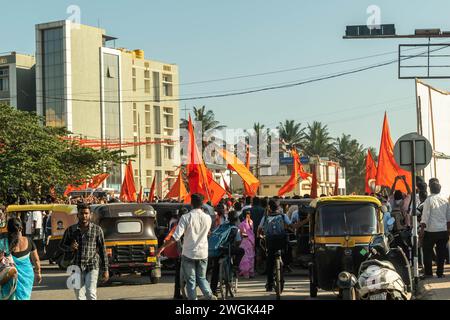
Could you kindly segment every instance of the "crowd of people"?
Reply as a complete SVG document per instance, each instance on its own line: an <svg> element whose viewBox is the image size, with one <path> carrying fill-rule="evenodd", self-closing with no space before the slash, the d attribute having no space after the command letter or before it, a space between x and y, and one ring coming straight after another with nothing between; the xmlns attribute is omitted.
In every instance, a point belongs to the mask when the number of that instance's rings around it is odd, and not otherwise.
<svg viewBox="0 0 450 320"><path fill-rule="evenodd" d="M197 300L197 285L207 299L217 299L219 278L219 261L222 254L230 253L235 268L239 277L250 278L255 277L255 267L263 246L266 259L265 269L267 292L273 291L274 286L273 271L276 251L282 250L284 264L288 269L292 257L288 243L288 233L295 233L299 241L301 235L300 228L309 222L309 216L301 214L298 205L280 205L279 198L240 197L223 199L213 208L210 203L205 204L203 196L195 193L191 197L191 212L183 206L169 222L169 231L162 246L158 249L157 256L163 255L174 260L176 272L174 291L174 299L182 299L181 284L185 283L187 299ZM7 237L0 239L0 296L4 299L30 299L33 283L40 283L42 279L40 263L35 243L45 243L49 228L49 213L38 211L29 212L23 221L16 217L11 217L8 221L4 212L0 207L0 221L6 222ZM92 196L70 199L78 206L78 223L65 229L60 248L81 270L81 288L75 290L76 299L97 299L97 283L100 276L104 282L109 279L108 262L102 229L90 221L90 205L110 202L110 200ZM447 246L450 227L450 209L449 200L440 196L441 187L438 179L430 179L428 185L419 177L416 182L417 190L417 212L419 219L419 229L420 263L423 268L423 278L433 277L432 266L434 259L437 267L436 275L444 278L444 266L445 260L449 261ZM381 200L384 217L385 230L386 234L405 233L411 235L412 223L412 193L404 176L398 176L390 189L386 189L379 193L369 194ZM211 254L211 248L215 247L215 243L211 243L217 230L228 230L226 239L221 239L220 254ZM407 255L411 252L411 242L393 243L401 247ZM403 193L397 189L398 183L405 183L407 192ZM281 279L282 289L285 282ZM303 243L298 241L299 246Z"/></svg>

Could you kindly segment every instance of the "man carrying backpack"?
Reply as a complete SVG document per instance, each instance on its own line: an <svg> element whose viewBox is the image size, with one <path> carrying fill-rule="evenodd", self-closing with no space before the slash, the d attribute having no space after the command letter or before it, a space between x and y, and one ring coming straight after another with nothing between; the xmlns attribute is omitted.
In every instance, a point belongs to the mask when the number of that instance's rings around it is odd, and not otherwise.
<svg viewBox="0 0 450 320"><path fill-rule="evenodd" d="M266 291L270 293L273 289L274 280L273 278L275 259L275 254L278 250L282 250L283 260L285 260L285 255L287 251L288 242L286 229L289 225L295 228L300 224L292 224L287 215L282 212L276 201L270 200L269 202L268 215L263 217L258 228L258 234L259 238L264 233L266 243L267 253L266 265L267 275ZM284 278L282 273L281 275L281 291L283 290L284 284Z"/></svg>
<svg viewBox="0 0 450 320"><path fill-rule="evenodd" d="M217 287L219 279L219 260L222 255L230 253L233 258L233 266L239 266L241 260L245 253L245 252L240 246L241 238L240 231L236 224L238 217L235 211L230 211L228 217L228 222L226 222L214 231L209 240L209 254L213 267L212 266L211 283L210 281L212 291L217 297ZM228 252L229 248L231 252Z"/></svg>

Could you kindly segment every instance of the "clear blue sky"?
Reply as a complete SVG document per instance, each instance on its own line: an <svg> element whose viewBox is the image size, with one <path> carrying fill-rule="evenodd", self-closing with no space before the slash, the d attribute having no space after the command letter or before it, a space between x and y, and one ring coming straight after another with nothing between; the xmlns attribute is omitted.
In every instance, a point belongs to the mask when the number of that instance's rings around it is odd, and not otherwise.
<svg viewBox="0 0 450 320"><path fill-rule="evenodd" d="M423 40L342 40L346 25L365 24L368 16L365 11L370 4L377 4L381 9L381 23L396 23L397 34L413 33L415 28L439 28L450 31L450 2L443 0L424 1L420 0L331 0L327 1L233 0L224 1L214 0L166 1L160 0L108 1L104 0L86 1L41 0L37 1L9 1L2 4L0 52L15 50L22 53L34 53L34 24L64 19L70 15L65 12L68 6L74 4L81 8L81 23L105 28L108 34L118 37L116 47L143 48L147 58L179 64L180 82L184 83L312 65L394 51L399 43L415 43ZM255 121L271 127L286 119L294 119L304 124L317 120L327 123L333 136L349 133L365 145L378 147L384 110L388 110L393 141L405 133L415 130L415 104L413 80L398 80L396 64L353 75L292 88L241 96L180 103L180 107L204 104L215 112L217 119L231 128L250 128ZM305 79L395 59L396 53L364 60L336 65L236 80L180 86L181 96L185 96L261 86ZM430 81L435 85L449 90L449 81Z"/></svg>

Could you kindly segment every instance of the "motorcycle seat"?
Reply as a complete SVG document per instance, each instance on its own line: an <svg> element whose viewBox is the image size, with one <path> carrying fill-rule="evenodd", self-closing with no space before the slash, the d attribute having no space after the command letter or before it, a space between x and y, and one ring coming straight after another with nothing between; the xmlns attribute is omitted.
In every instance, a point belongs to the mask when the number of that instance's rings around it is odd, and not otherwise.
<svg viewBox="0 0 450 320"><path fill-rule="evenodd" d="M372 260L364 261L362 264L363 267L360 269L367 269L369 266L374 265L378 266L381 268L385 268L389 269L393 271L396 271L396 269L392 263L388 261L383 261L374 259Z"/></svg>

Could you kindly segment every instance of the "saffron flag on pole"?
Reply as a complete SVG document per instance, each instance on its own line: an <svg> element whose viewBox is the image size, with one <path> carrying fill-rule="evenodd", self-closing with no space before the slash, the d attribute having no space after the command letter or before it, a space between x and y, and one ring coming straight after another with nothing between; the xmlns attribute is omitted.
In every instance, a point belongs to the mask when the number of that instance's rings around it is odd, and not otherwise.
<svg viewBox="0 0 450 320"><path fill-rule="evenodd" d="M218 152L226 161L230 170L236 171L245 183L247 183L252 193L252 194L256 194L258 188L260 184L259 180L255 177L243 163L233 154L229 152L225 149L220 149Z"/></svg>
<svg viewBox="0 0 450 320"><path fill-rule="evenodd" d="M95 189L99 187L99 186L111 175L107 173L104 173L94 176L88 186L90 188Z"/></svg>
<svg viewBox="0 0 450 320"><path fill-rule="evenodd" d="M125 201L132 202L136 202L136 189L134 181L133 172L133 170L131 160L129 160L128 165L127 163L123 182L121 188L121 190L120 199L125 202Z"/></svg>
<svg viewBox="0 0 450 320"><path fill-rule="evenodd" d="M64 195L65 196L69 195L71 192L76 191L82 191L87 189L88 188L88 184L84 178L83 180L81 180L79 185L68 185L65 190Z"/></svg>
<svg viewBox="0 0 450 320"><path fill-rule="evenodd" d="M187 196L187 191L182 178L182 171L180 168L179 172L178 177L176 181L168 193L165 198L177 198L179 202L183 201Z"/></svg>
<svg viewBox="0 0 450 320"><path fill-rule="evenodd" d="M300 161L299 156L296 150L292 149L291 154L293 158L293 170L292 170L290 179L282 186L278 192L278 196L281 196L285 194L294 190L297 185L300 178L305 179L311 176L307 173L303 171L303 168Z"/></svg>
<svg viewBox="0 0 450 320"><path fill-rule="evenodd" d="M154 202L155 192L155 186L156 180L156 176L154 176L153 179L150 191L149 198L149 202Z"/></svg>
<svg viewBox="0 0 450 320"><path fill-rule="evenodd" d="M376 179L376 185L388 187L391 187L394 182L396 177L404 175L409 186L411 186L412 179L411 177L411 173L405 170L401 169L395 160L393 151L394 147L393 140L392 142L388 121L387 114L385 113L383 124L383 127L381 139L380 150L378 160L378 165ZM401 191L405 193L407 192L406 186L401 183L396 185L396 189Z"/></svg>
<svg viewBox="0 0 450 320"><path fill-rule="evenodd" d="M318 193L317 178L317 169L315 164L314 164L310 167L312 167L312 174L311 191L311 195L310 195L312 199L314 199L318 197Z"/></svg>
<svg viewBox="0 0 450 320"><path fill-rule="evenodd" d="M188 182L190 194L198 193L203 195L206 201L211 200L211 196L209 188L209 183L212 179L212 175L206 167L196 144L194 132L191 117L189 116L188 128L189 140L188 145L187 172Z"/></svg>
<svg viewBox="0 0 450 320"><path fill-rule="evenodd" d="M243 181L244 189L244 196L248 196L252 197L256 196L256 194L255 190L253 190L247 182ZM245 165L247 169L251 172L250 169L250 156L249 147L247 144L246 151L246 161Z"/></svg>
<svg viewBox="0 0 450 320"><path fill-rule="evenodd" d="M369 149L366 158L366 165L365 186L365 192L370 194L374 192L371 187L370 184L371 182L376 180L377 172L377 167L375 162L371 154L371 153Z"/></svg>

